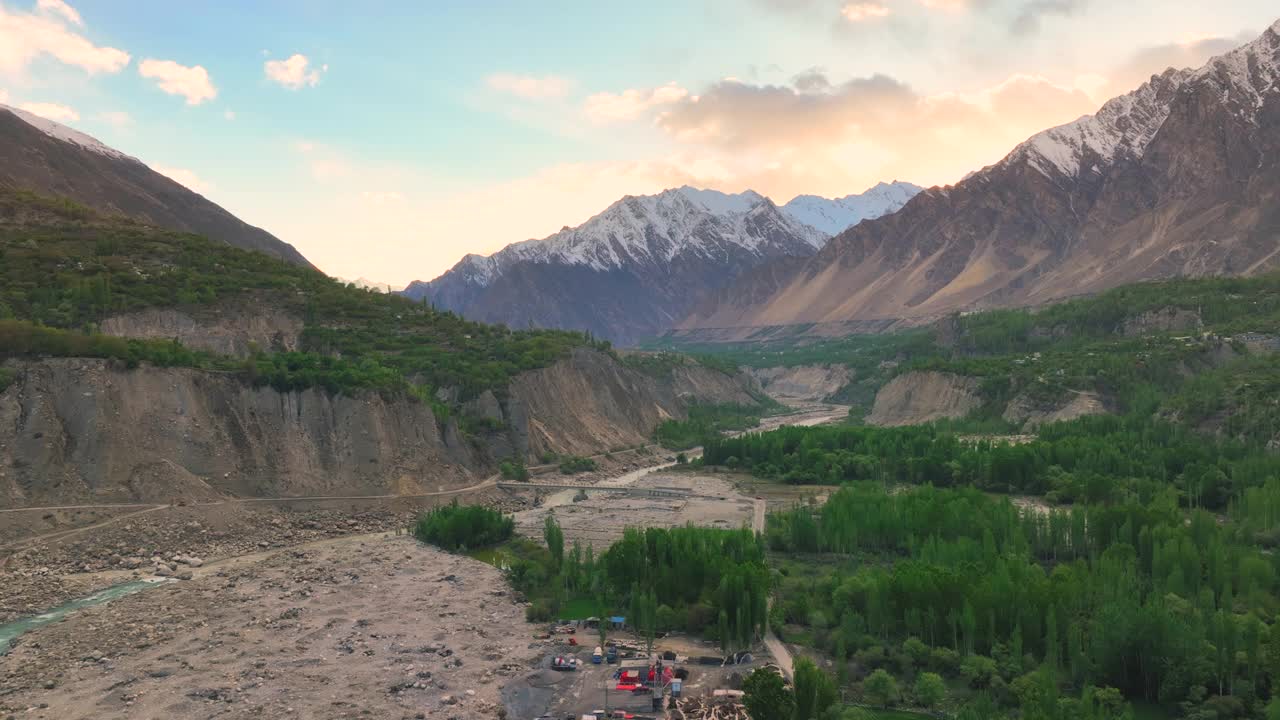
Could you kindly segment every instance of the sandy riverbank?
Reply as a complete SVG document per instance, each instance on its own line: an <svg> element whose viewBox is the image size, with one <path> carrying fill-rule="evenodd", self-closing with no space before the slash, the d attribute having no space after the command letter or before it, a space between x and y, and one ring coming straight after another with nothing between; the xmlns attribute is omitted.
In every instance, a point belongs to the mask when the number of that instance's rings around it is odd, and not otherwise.
<svg viewBox="0 0 1280 720"><path fill-rule="evenodd" d="M179 717L260 718L267 717L330 718L496 718L503 678L523 673L544 654L533 627L524 622L524 606L513 600L499 571L484 564L424 546L404 536L351 537L266 553L210 569L189 582L169 584L74 614L62 622L28 633L0 663L0 711L36 718L146 718Z"/></svg>

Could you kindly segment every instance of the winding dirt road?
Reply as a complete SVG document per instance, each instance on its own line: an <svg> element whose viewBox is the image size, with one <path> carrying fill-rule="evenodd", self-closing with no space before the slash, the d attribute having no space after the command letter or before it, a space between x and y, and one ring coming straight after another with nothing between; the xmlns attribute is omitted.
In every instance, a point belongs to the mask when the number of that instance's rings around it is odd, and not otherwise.
<svg viewBox="0 0 1280 720"><path fill-rule="evenodd" d="M766 633L763 639L765 645L780 667L785 678L789 681L793 681L793 658L790 652L773 631L771 627ZM757 497L754 501L753 529L758 533L763 533L765 526L766 501ZM769 599L770 606L772 606L773 598Z"/></svg>

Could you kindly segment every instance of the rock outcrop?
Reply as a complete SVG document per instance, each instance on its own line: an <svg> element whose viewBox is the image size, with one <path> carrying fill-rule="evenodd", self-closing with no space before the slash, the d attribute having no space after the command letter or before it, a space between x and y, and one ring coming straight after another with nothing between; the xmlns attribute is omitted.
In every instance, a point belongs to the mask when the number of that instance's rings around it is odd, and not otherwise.
<svg viewBox="0 0 1280 720"><path fill-rule="evenodd" d="M745 377L728 375L699 365L675 367L670 382L625 367L602 353L578 350L567 359L550 367L521 374L511 386L508 411L512 426L525 428L521 449L534 455L549 451L565 454L587 455L618 447L649 442L654 428L664 420L685 418L690 403L754 405Z"/></svg>
<svg viewBox="0 0 1280 720"><path fill-rule="evenodd" d="M1095 392L1069 391L1066 397L1055 401L1047 401L1038 399L1027 393L1021 393L1010 402L1003 414L1005 420L1020 425L1024 431L1031 432L1046 424L1077 419L1083 416L1105 414L1110 412L1102 397Z"/></svg>
<svg viewBox="0 0 1280 720"><path fill-rule="evenodd" d="M1173 307L1166 307L1145 312L1125 320L1120 330L1121 334L1132 337L1164 332L1189 332L1202 330L1203 322L1199 312Z"/></svg>
<svg viewBox="0 0 1280 720"><path fill-rule="evenodd" d="M918 371L903 374L890 381L877 394L873 408L865 420L870 424L884 426L900 426L926 423L942 419L956 419L964 417L981 406L980 381L976 378L934 371Z"/></svg>
<svg viewBox="0 0 1280 720"><path fill-rule="evenodd" d="M809 365L807 366L760 368L744 368L743 370L754 378L768 395L781 401L820 402L838 392L848 384L852 378L849 368L842 365Z"/></svg>
<svg viewBox="0 0 1280 720"><path fill-rule="evenodd" d="M671 379L661 379L630 369L606 354L581 348L552 366L518 375L504 393L487 392L465 405L470 416L488 421L468 437L457 417L442 423L427 404L407 398L387 399L376 394L332 395L319 389L281 393L269 387L252 387L234 374L143 366L132 371L99 359L55 359L10 364L16 377L0 395L0 507L106 502L202 501L225 497L291 497L340 495L419 494L470 486L493 474L497 460L517 454L530 459L545 451L589 455L648 441L661 420L684 417L691 402L752 404L749 379L695 365L677 368Z"/></svg>
<svg viewBox="0 0 1280 720"><path fill-rule="evenodd" d="M247 357L254 348L264 351L297 351L303 327L302 320L271 306L245 302L219 309L202 308L200 318L173 308L155 308L109 317L100 324L100 331L105 334L131 338L156 339L175 339L187 347L222 355Z"/></svg>

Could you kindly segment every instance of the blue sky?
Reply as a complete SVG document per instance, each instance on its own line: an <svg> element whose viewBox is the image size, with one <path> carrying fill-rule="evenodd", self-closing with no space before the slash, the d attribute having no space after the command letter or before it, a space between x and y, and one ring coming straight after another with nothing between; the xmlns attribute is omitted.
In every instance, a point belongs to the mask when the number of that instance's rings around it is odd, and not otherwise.
<svg viewBox="0 0 1280 720"><path fill-rule="evenodd" d="M1194 65L1261 32L1280 17L1274 3L1257 0L1212 3L1168 0L734 0L623 2L400 2L79 0L0 0L0 102L28 106L126 151L295 245L328 273L400 283L435 276L462 257L579 223L624 194L650 193L682 182L736 192L751 187L783 203L800 192L836 196L860 191L882 179L944 184L999 158L1029 134L1081 115L1168 65Z"/></svg>

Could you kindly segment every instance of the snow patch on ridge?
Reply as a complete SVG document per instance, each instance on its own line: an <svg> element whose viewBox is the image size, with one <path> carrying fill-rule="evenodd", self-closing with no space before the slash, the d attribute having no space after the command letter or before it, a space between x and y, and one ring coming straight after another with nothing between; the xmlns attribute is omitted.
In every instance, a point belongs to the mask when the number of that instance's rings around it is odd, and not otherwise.
<svg viewBox="0 0 1280 720"><path fill-rule="evenodd" d="M112 158L130 160L136 162L140 161L109 146L86 134L56 122L24 110L6 105L0 103L0 110L9 111L25 122L49 136L62 141L77 145L87 150Z"/></svg>
<svg viewBox="0 0 1280 720"><path fill-rule="evenodd" d="M715 214L725 214L746 212L761 202L765 198L751 189L738 194L728 194L712 189L698 189L686 185L677 190L695 204Z"/></svg>
<svg viewBox="0 0 1280 720"><path fill-rule="evenodd" d="M1003 163L1024 160L1046 175L1061 174L1076 178L1084 172L1102 172L1097 162L1084 165L1087 155L1094 154L1107 166L1123 155L1140 159L1169 116L1173 95L1193 82L1213 82L1220 86L1224 103L1238 98L1243 106L1238 112L1256 120L1254 115L1263 105L1264 95L1277 91L1280 83L1280 24L1279 20L1253 42L1216 57L1197 70L1167 70L1131 93L1114 98L1103 105L1097 114L1084 116L1073 122L1039 133L1017 147Z"/></svg>
<svg viewBox="0 0 1280 720"><path fill-rule="evenodd" d="M781 208L792 217L830 235L834 235L867 219L874 219L897 211L924 188L910 183L895 181L891 183L880 183L861 194L852 194L842 198L830 199L812 195L799 195Z"/></svg>

